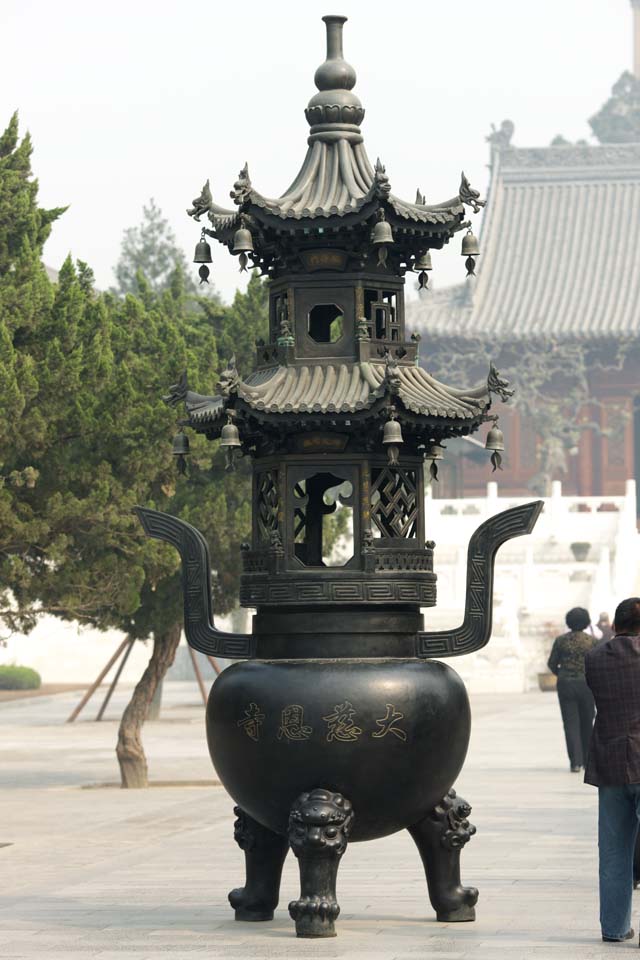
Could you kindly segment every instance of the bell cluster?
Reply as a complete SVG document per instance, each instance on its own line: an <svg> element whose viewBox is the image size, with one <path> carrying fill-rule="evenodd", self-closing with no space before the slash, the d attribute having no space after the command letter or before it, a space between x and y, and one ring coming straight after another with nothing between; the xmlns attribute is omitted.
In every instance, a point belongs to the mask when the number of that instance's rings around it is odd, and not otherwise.
<svg viewBox="0 0 640 960"><path fill-rule="evenodd" d="M380 208L376 213L377 220L371 232L371 244L377 252L377 262L379 267L384 268L387 262L389 248L395 243L392 227L386 218L384 209ZM233 237L232 254L239 256L240 272L247 271L248 254L252 254L255 248L252 233L248 226L245 214L240 214L240 224ZM200 239L195 248L194 263L201 265L198 272L201 284L208 283L210 272L208 264L212 263L211 247L206 238L207 234L213 235L203 227ZM462 241L461 255L465 258L467 276L475 276L476 259L480 254L479 243L469 224L468 230ZM419 289L424 290L429 288L429 274L433 269L431 254L428 249L417 254L411 269L418 274Z"/></svg>
<svg viewBox="0 0 640 960"><path fill-rule="evenodd" d="M254 249L253 237L247 223L245 215L240 215L240 225L235 232L233 239L232 254L239 256L240 272L247 271L248 254L253 253ZM210 272L208 264L212 263L211 247L206 239L207 231L203 226L200 239L195 248L194 263L201 264L198 272L200 279L200 283L208 283Z"/></svg>
<svg viewBox="0 0 640 960"><path fill-rule="evenodd" d="M392 469L399 466L400 447L404 442L401 425L397 419L396 406L391 406L388 420L384 423L382 444L386 446L389 464ZM486 436L485 449L492 452L491 461L494 473L498 469L502 470L502 454L504 450L504 435L497 425L498 416L492 417L493 425ZM424 450L424 460L430 464L429 471L431 480L438 482L438 463L444 459L444 452L445 447L438 443L432 443Z"/></svg>
<svg viewBox="0 0 640 960"><path fill-rule="evenodd" d="M222 428L220 438L220 446L225 449L227 462L225 470L235 471L235 460L236 452L242 445L238 427L234 422L235 412L229 408L226 413L227 422ZM172 453L176 460L176 467L179 474L183 475L187 473L187 458L190 452L189 445L189 439L184 430L180 429L173 438Z"/></svg>

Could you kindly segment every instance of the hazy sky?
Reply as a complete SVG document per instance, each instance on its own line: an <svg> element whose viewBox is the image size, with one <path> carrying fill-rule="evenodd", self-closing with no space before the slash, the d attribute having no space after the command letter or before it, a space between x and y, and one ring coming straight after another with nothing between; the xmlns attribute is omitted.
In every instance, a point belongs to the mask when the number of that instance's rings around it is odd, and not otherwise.
<svg viewBox="0 0 640 960"><path fill-rule="evenodd" d="M4 127L14 109L19 108L22 131L30 130L35 144L33 163L43 205L70 205L46 245L45 261L57 268L68 252L92 265L100 288L110 286L124 228L139 222L143 202L153 196L170 221L190 260L199 232L184 210L209 177L216 202L233 207L229 192L243 163L248 160L252 182L262 193L276 197L290 185L304 158L308 128L302 111L314 90L313 73L324 58L324 13L345 13L345 57L358 71L356 90L366 109L363 131L370 159L382 158L394 192L412 201L419 186L431 203L455 196L463 167L475 187L485 190L488 178L486 133L507 116L516 123L515 145L544 146L559 132L569 139L590 138L587 120L602 104L620 73L632 65L630 0L435 0L402 4L368 0L291 0L191 3L108 0L0 0L0 125ZM241 282L236 260L215 243L212 279L227 300ZM434 281L441 286L464 277L458 239L434 258Z"/></svg>

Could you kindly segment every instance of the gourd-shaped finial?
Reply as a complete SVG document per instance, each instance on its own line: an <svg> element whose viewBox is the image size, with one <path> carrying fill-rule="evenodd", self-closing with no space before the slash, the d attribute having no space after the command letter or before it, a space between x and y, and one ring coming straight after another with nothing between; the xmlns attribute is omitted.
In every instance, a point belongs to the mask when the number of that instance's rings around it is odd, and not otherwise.
<svg viewBox="0 0 640 960"><path fill-rule="evenodd" d="M326 42L327 48L326 59L316 70L314 80L319 92L312 97L305 112L307 120L312 127L321 125L322 129L316 131L312 128L311 135L321 139L326 132L324 125L333 123L346 124L356 127L360 124L364 116L364 110L358 97L351 92L356 82L356 71L343 57L343 26L348 17L337 15L329 15L322 18L326 26ZM347 139L358 132L354 129L343 131Z"/></svg>
<svg viewBox="0 0 640 960"><path fill-rule="evenodd" d="M320 91L341 89L350 90L354 87L356 80L356 73L354 68L343 59L343 26L348 17L336 15L327 15L322 18L326 25L326 31L327 53L325 62L317 69L314 78L316 86Z"/></svg>

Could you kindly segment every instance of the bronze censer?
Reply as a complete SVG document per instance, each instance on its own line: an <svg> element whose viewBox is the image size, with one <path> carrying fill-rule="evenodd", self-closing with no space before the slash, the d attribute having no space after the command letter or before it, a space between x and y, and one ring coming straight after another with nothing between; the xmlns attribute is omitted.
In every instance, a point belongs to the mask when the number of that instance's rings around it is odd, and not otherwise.
<svg viewBox="0 0 640 960"><path fill-rule="evenodd" d="M504 511L482 524L469 543L467 606L461 627L445 632L424 632L421 608L435 605L434 545L424 530L424 464L434 477L446 438L466 436L493 420L487 443L497 466L503 438L489 412L493 394L505 401L511 392L492 366L486 381L471 389L435 381L417 362L418 338L405 335L404 275L414 270L425 287L433 249L441 249L457 231L469 229L464 207L477 211L483 203L463 175L458 194L442 204L410 203L394 196L382 163L369 163L360 127L365 111L353 91L356 75L342 55L343 16L326 16L327 57L314 76L318 90L305 109L310 128L306 158L290 188L278 200L265 197L253 187L246 165L233 187L234 210L215 205L207 182L189 213L207 221L195 254L203 281L207 278L211 236L270 279L270 342L258 344L255 370L241 377L233 360L221 375L216 397L190 392L184 377L172 390L171 402L185 404L187 426L223 444L231 464L238 447L253 460L253 543L243 545L242 605L256 609L251 635L223 633L214 626L208 548L199 531L179 519L141 507L138 512L147 534L173 544L182 557L186 639L205 654L236 660L213 684L207 708L207 740L216 772L237 805L236 838L246 857L246 883L228 895L238 921L269 921L278 902L281 869L290 846L300 863L301 893L288 907L299 937L332 937L337 916L336 874L347 845L408 829L424 863L431 902L440 921L473 921L478 890L460 884L460 851L474 831L468 820L470 808L452 789L464 762L470 734L470 708L460 676L440 660L480 649L490 638L494 555L502 543L532 530L542 505L537 501ZM327 549L331 526L339 512L349 531L341 557ZM473 268L478 243L469 230L463 246L468 270Z"/></svg>

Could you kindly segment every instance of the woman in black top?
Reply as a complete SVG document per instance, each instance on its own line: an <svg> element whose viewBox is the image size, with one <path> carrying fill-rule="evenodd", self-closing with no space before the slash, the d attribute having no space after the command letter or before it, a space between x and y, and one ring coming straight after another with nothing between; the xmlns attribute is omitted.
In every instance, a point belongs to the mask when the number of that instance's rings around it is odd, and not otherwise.
<svg viewBox="0 0 640 960"><path fill-rule="evenodd" d="M557 689L571 771L579 772L586 762L595 710L593 697L585 681L584 660L586 652L600 641L584 632L591 622L588 611L583 608L573 608L567 613L565 618L569 631L555 639L548 662L548 669L558 677Z"/></svg>

